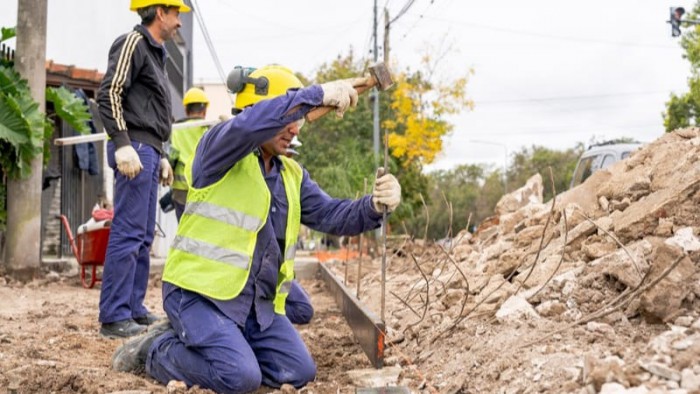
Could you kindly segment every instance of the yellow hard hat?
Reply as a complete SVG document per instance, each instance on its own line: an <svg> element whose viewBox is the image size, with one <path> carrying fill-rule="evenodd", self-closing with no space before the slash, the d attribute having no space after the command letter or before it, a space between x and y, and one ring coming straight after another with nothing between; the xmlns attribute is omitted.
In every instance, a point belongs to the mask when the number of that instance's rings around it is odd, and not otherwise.
<svg viewBox="0 0 700 394"><path fill-rule="evenodd" d="M175 7L179 7L179 12L184 13L191 11L190 7L185 4L183 0L131 0L130 9L131 11L135 11L142 8L154 5L162 5Z"/></svg>
<svg viewBox="0 0 700 394"><path fill-rule="evenodd" d="M185 94L183 98L183 106L187 106L188 104L197 103L202 103L208 106L209 101L207 96L205 92L201 89L194 87L188 90Z"/></svg>
<svg viewBox="0 0 700 394"><path fill-rule="evenodd" d="M294 74L290 69L280 65L268 65L259 69L255 69L236 67L229 75L227 83L230 92L236 94L236 98L234 106L235 112L239 112L246 107L254 104L262 100L273 98L285 94L288 89L304 87L302 83Z"/></svg>

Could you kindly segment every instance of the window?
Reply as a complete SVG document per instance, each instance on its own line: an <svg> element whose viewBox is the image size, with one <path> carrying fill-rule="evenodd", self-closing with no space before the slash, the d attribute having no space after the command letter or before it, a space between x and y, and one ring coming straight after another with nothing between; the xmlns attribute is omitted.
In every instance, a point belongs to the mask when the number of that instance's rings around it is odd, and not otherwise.
<svg viewBox="0 0 700 394"><path fill-rule="evenodd" d="M581 183L587 179L592 173L592 166L595 156L590 156L592 157L582 158L576 168L574 175L572 179L572 187L577 185Z"/></svg>
<svg viewBox="0 0 700 394"><path fill-rule="evenodd" d="M602 169L606 168L612 164L616 161L614 156L610 154L606 154L603 159L601 164L600 169Z"/></svg>

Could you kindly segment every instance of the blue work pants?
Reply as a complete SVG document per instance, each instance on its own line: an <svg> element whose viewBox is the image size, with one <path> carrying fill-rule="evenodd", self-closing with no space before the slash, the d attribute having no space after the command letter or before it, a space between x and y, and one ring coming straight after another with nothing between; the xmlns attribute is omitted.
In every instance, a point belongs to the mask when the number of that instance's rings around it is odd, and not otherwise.
<svg viewBox="0 0 700 394"><path fill-rule="evenodd" d="M148 311L143 304L148 283L150 264L150 248L154 237L160 160L160 154L156 149L148 145L134 141L131 144L138 153L143 169L135 178L130 180L116 169L114 142L109 141L107 145L108 164L114 169L115 182L114 197L114 215L103 269L99 309L99 322L109 323L146 316Z"/></svg>
<svg viewBox="0 0 700 394"><path fill-rule="evenodd" d="M216 306L200 295L180 289L169 294L164 301L164 308L174 329L156 339L150 347L146 367L148 374L165 385L171 380L184 381L189 387L196 385L222 393L246 393L258 389L261 383L276 388L286 383L300 388L315 378L316 366L302 339L294 327L285 316L275 314L271 326L261 333L253 307L244 328L240 327L220 312Z"/></svg>

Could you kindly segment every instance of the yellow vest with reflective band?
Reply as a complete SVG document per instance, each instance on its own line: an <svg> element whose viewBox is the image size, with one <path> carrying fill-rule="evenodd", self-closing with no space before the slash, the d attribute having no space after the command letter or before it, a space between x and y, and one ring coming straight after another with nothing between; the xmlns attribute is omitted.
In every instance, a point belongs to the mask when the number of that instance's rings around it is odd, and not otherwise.
<svg viewBox="0 0 700 394"><path fill-rule="evenodd" d="M257 234L266 222L270 208L271 196L260 167L257 156L251 153L232 167L224 177L215 183L203 188L190 187L184 212L164 266L163 280L214 299L229 300L239 295L247 282L257 239ZM301 218L300 195L303 172L298 162L280 155L284 168L281 173L288 202L287 222L283 260L279 270L274 303L275 313L285 314L285 303L294 275L294 259ZM187 165L188 177L191 177L191 165Z"/></svg>
<svg viewBox="0 0 700 394"><path fill-rule="evenodd" d="M173 153L177 152L177 162L174 169L174 180L171 186L172 189L183 190L188 190L188 187L185 175L185 165L193 156L197 145L203 134L208 130L208 126L198 126L173 130L171 140L171 146L174 150ZM190 119L184 123L203 120L201 119Z"/></svg>

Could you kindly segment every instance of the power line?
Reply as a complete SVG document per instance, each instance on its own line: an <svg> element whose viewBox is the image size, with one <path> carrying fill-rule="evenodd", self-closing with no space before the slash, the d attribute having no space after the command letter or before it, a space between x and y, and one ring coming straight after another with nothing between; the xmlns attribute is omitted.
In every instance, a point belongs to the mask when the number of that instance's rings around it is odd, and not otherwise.
<svg viewBox="0 0 700 394"><path fill-rule="evenodd" d="M644 91L640 92L626 92L606 93L589 95L573 96L557 96L537 98L510 99L498 100L485 100L481 101L475 100L475 104L498 104L521 103L526 103L530 102L534 103L538 103L550 101L579 100L583 100L603 98L625 97L646 95L663 94L668 94L668 91Z"/></svg>
<svg viewBox="0 0 700 394"><path fill-rule="evenodd" d="M411 7L414 4L415 0L408 0L406 3L393 19L391 19L388 23L389 26L393 23L406 13Z"/></svg>
<svg viewBox="0 0 700 394"><path fill-rule="evenodd" d="M424 8L423 12L421 13L413 24L407 30L402 36L400 40L402 40L401 41L407 37L407 36L416 26L424 17L428 9L434 4L435 0L431 0L428 5Z"/></svg>
<svg viewBox="0 0 700 394"><path fill-rule="evenodd" d="M194 14L197 19L201 29L205 41L207 45L217 70L221 79L222 84L225 86L226 84L226 76L222 67L219 59L210 37L198 5L197 0L191 0L193 7Z"/></svg>
<svg viewBox="0 0 700 394"><path fill-rule="evenodd" d="M558 40L597 44L601 44L621 46L638 47L647 47L667 49L678 49L678 45L670 45L646 43L642 43L619 41L613 41L598 39L581 37L565 36L561 36L549 34L522 30L486 25L475 23L458 21L446 18L430 17L425 17L426 19L430 19L439 22L447 22L457 25L476 28L480 29L498 31L507 33L511 33L519 35L525 35Z"/></svg>

